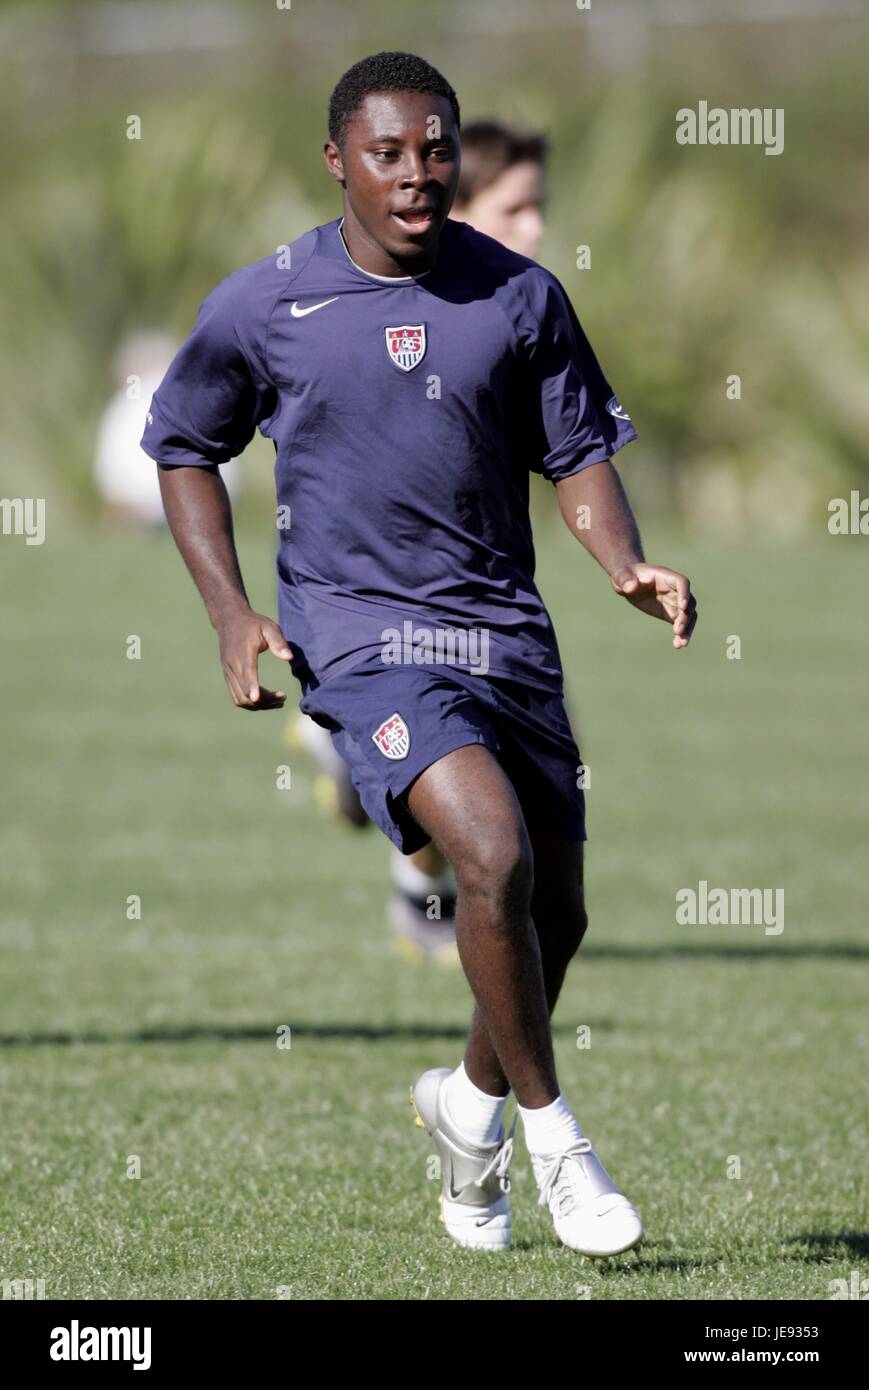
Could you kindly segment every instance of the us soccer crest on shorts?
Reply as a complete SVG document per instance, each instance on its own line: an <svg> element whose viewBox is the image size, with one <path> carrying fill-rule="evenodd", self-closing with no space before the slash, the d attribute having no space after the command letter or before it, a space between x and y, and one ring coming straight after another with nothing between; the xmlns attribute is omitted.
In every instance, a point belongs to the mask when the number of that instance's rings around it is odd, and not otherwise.
<svg viewBox="0 0 869 1390"><path fill-rule="evenodd" d="M391 359L402 371L410 371L422 361L426 348L426 339L425 324L411 326L385 327L386 346Z"/></svg>
<svg viewBox="0 0 869 1390"><path fill-rule="evenodd" d="M377 730L372 734L372 738L379 750L385 757L395 760L399 760L405 758L409 752L410 742L409 732L400 714L396 712L383 722Z"/></svg>

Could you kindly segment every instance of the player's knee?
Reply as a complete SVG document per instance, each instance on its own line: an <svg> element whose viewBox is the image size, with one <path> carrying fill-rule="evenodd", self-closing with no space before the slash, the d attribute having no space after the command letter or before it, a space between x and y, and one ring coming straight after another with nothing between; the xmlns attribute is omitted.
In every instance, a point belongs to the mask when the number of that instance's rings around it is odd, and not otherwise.
<svg viewBox="0 0 869 1390"><path fill-rule="evenodd" d="M494 827L478 836L461 863L456 865L456 874L460 894L484 899L499 911L521 909L526 912L532 896L534 868L533 854L527 835L521 827L509 830Z"/></svg>
<svg viewBox="0 0 869 1390"><path fill-rule="evenodd" d="M584 901L581 898L575 910L576 950L579 947L588 929L589 921L587 912Z"/></svg>
<svg viewBox="0 0 869 1390"><path fill-rule="evenodd" d="M550 940L556 943L555 949L563 965L567 965L577 952L587 929L588 921L584 906L573 906L556 919L554 932L550 932Z"/></svg>
<svg viewBox="0 0 869 1390"><path fill-rule="evenodd" d="M568 964L579 949L588 927L588 918L583 896L581 891L566 895L548 895L539 891L532 900L531 913L543 948L548 957L556 958L562 966Z"/></svg>
<svg viewBox="0 0 869 1390"><path fill-rule="evenodd" d="M573 908L571 929L569 935L571 950L571 958L579 948L588 929L588 916L584 902L581 898Z"/></svg>

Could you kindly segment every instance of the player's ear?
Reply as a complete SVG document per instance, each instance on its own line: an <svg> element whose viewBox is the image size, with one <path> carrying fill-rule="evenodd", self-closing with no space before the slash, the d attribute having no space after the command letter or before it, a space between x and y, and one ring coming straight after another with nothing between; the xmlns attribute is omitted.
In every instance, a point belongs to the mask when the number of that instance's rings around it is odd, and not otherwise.
<svg viewBox="0 0 869 1390"><path fill-rule="evenodd" d="M345 181L343 161L340 149L335 142L328 140L324 143L323 152L327 168L334 178L343 185Z"/></svg>

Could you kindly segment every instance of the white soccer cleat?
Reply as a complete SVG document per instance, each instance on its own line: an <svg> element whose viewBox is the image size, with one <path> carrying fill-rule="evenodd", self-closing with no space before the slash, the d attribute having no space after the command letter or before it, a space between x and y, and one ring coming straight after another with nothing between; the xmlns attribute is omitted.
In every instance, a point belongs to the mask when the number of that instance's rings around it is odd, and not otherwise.
<svg viewBox="0 0 869 1390"><path fill-rule="evenodd" d="M417 1114L417 1123L430 1134L441 1162L441 1217L450 1236L460 1245L479 1250L505 1250L510 1247L511 1226L509 1166L513 1151L515 1120L506 1139L502 1127L498 1142L487 1148L475 1147L458 1132L445 1106L442 1083L451 1074L449 1067L427 1070L411 1089L410 1098Z"/></svg>
<svg viewBox="0 0 869 1390"><path fill-rule="evenodd" d="M540 1191L539 1205L548 1205L556 1232L566 1246L590 1257L603 1257L621 1254L638 1244L644 1233L639 1215L629 1200L617 1187L595 1154L590 1140L584 1136L561 1153L541 1156L531 1154L533 1171Z"/></svg>

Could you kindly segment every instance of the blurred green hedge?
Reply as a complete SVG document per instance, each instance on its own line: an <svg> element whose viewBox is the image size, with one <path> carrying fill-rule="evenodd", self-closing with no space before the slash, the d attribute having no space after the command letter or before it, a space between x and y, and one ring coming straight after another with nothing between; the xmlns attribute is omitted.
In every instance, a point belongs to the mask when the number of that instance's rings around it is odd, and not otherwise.
<svg viewBox="0 0 869 1390"><path fill-rule="evenodd" d="M340 27L348 5L321 12L317 29L299 3L286 13L229 5L214 10L224 29L173 49L131 40L101 41L106 15L125 6L24 7L1 19L17 46L0 70L5 141L2 169L5 213L0 230L0 392L4 437L0 475L3 495L59 495L72 513L91 514L96 506L91 479L94 432L112 388L112 359L127 332L153 326L186 335L203 295L226 274L341 210L320 156L330 85L351 61L382 46L413 48L442 68L458 90L465 119L489 113L544 126L552 141L550 222L541 257L562 279L615 388L637 423L641 441L620 457L641 504L721 527L824 525L827 498L869 483L869 373L866 107L863 23L803 27L754 25L694 26L660 35L641 53L604 61L577 17L547 5L527 18L528 31L485 29L486 7L468 33L451 30L452 5L427 21L428 6L371 6L372 24ZM675 111L704 99L717 106L777 106L785 110L785 152L770 158L758 147L681 147L675 142ZM269 489L270 446L252 445L253 496ZM576 269L576 247L591 246L591 269ZM126 138L131 113L142 119L142 139ZM741 378L741 400L727 399L727 378ZM324 15L337 15L333 43Z"/></svg>

